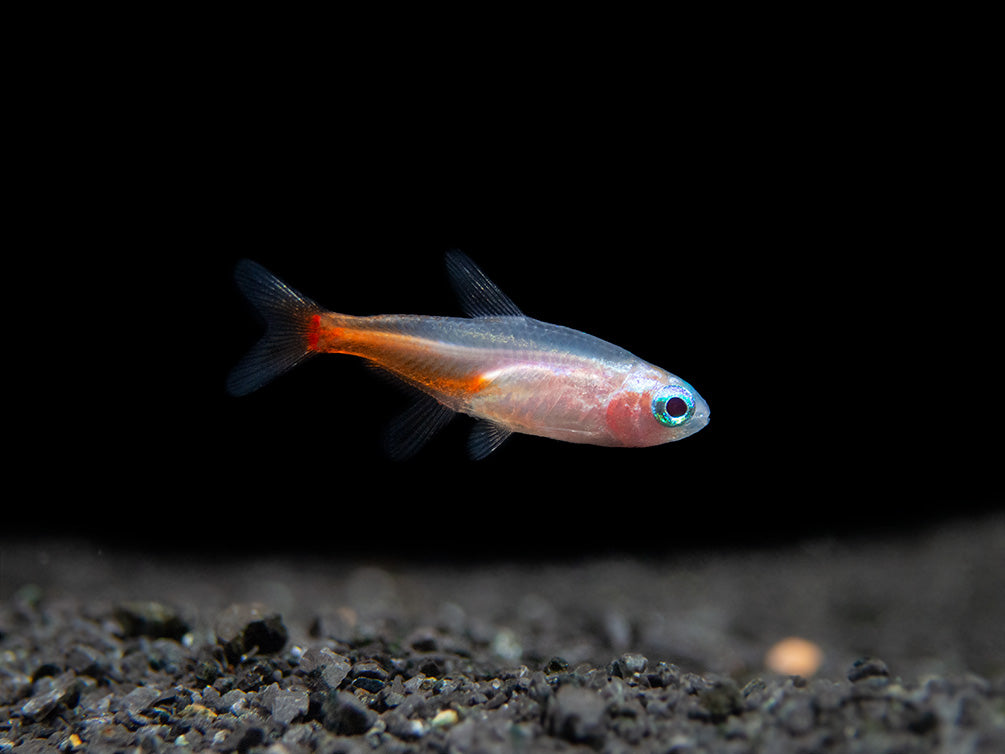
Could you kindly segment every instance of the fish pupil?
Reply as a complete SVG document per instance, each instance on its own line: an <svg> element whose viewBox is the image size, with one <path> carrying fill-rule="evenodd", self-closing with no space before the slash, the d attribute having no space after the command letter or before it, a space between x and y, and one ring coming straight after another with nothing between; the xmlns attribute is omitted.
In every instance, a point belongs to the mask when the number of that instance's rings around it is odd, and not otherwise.
<svg viewBox="0 0 1005 754"><path fill-rule="evenodd" d="M674 386L667 386L652 402L652 413L657 421L667 426L674 427L680 426L689 420L694 411L694 405L691 393L684 388L678 388Z"/></svg>
<svg viewBox="0 0 1005 754"><path fill-rule="evenodd" d="M687 413L688 407L685 401L679 397L672 397L665 403L665 410L668 416L675 418L683 416Z"/></svg>

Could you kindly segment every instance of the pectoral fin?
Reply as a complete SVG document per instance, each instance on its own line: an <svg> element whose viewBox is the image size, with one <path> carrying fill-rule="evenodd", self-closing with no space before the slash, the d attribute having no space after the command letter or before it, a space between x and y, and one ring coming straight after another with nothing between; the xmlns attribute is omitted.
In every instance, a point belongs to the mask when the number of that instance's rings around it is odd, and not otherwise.
<svg viewBox="0 0 1005 754"><path fill-rule="evenodd" d="M468 454L474 460L481 460L493 452L512 434L511 430L499 424L485 420L481 420L474 426L468 441Z"/></svg>
<svg viewBox="0 0 1005 754"><path fill-rule="evenodd" d="M416 392L415 398L412 404L388 426L384 436L384 446L389 456L396 460L404 460L414 455L446 425L456 413L426 394Z"/></svg>

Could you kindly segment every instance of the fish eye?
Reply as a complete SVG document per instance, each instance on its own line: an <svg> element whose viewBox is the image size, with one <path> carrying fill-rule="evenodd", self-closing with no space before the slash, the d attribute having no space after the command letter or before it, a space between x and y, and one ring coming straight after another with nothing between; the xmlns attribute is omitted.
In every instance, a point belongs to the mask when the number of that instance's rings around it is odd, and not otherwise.
<svg viewBox="0 0 1005 754"><path fill-rule="evenodd" d="M667 426L678 426L689 420L694 412L694 399L692 393L682 386L667 386L655 397L652 403L652 414L661 423Z"/></svg>

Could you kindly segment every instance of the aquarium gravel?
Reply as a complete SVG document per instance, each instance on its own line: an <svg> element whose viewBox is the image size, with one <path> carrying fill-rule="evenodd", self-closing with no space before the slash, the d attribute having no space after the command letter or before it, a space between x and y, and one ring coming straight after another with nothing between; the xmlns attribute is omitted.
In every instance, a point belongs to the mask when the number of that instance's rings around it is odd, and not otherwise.
<svg viewBox="0 0 1005 754"><path fill-rule="evenodd" d="M1005 752L1005 648L1003 644L1003 521L994 520L892 540L856 543L814 542L770 551L690 553L680 558L611 557L550 562L478 562L280 557L260 558L105 551L80 542L3 543L0 583L0 752L447 752ZM764 659L790 634L819 649L804 676L773 672Z"/></svg>

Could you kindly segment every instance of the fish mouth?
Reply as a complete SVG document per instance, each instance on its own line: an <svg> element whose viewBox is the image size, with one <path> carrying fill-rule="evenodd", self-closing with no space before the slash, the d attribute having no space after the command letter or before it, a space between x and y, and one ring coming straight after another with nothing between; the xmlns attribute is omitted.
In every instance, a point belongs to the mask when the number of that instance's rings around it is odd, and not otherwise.
<svg viewBox="0 0 1005 754"><path fill-rule="evenodd" d="M698 397L698 404L689 423L690 427L692 433L696 432L703 428L709 423L710 417L710 410L707 403L702 399Z"/></svg>

